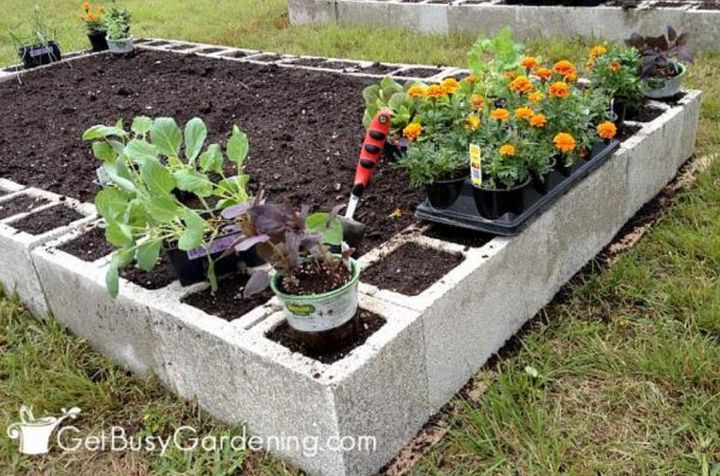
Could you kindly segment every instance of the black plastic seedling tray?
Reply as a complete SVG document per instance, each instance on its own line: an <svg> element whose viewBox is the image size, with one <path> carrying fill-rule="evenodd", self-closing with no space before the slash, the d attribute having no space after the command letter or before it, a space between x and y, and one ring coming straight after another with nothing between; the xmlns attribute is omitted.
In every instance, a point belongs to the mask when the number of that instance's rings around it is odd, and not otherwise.
<svg viewBox="0 0 720 476"><path fill-rule="evenodd" d="M610 158L615 150L619 147L619 141L615 140L607 142L599 142L594 146L589 159L580 161L573 166L568 177L556 170L552 171L547 180L547 192L543 194L538 191L532 186L526 187L523 192L523 211L518 215L511 213L507 213L498 219L492 220L480 216L474 200L472 185L470 179L466 179L459 196L455 202L445 209L439 209L432 207L427 199L416 208L415 216L420 219L433 222L500 236L510 236L517 235L546 210L550 208L558 199Z"/></svg>

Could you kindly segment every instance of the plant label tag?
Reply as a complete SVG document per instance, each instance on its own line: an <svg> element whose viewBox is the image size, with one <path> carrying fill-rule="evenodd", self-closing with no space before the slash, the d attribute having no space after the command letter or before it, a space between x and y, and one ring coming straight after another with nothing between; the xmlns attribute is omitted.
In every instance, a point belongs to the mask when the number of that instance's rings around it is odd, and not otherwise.
<svg viewBox="0 0 720 476"><path fill-rule="evenodd" d="M478 187L482 185L481 148L476 144L470 144L469 149L470 162L471 174L471 180L473 185Z"/></svg>

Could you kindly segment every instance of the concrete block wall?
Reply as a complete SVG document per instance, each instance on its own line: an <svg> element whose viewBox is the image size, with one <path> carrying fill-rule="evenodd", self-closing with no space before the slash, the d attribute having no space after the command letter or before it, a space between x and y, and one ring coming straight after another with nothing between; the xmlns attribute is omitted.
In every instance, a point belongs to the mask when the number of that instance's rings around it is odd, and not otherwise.
<svg viewBox="0 0 720 476"><path fill-rule="evenodd" d="M634 9L603 5L591 7L508 5L495 0L477 4L459 0L446 4L434 3L430 0L415 2L402 2L398 0L289 0L290 22L295 25L317 25L328 24L397 27L433 34L462 33L477 35L494 35L505 26L510 26L518 39L525 40L536 37L592 37L618 41L626 39L635 31L645 35L660 35L668 24L691 34L690 45L695 48L706 50L717 50L720 39L720 10L700 10L700 1L677 8L656 5L660 2L653 0L646 0Z"/></svg>
<svg viewBox="0 0 720 476"><path fill-rule="evenodd" d="M17 216L0 225L0 260L11 254L14 261L0 264L0 279L11 280L27 274L30 283L17 286L20 294L40 311L50 311L55 318L109 357L138 373L155 372L169 387L185 398L196 398L202 407L225 421L246 423L251 433L264 437L291 436L318 438L318 454L309 455L300 448L268 449L311 474L344 475L373 474L391 459L437 409L444 405L503 344L553 297L557 289L608 243L627 219L666 184L693 151L698 123L700 92L689 91L676 108L660 105L666 111L625 142L611 159L574 188L521 234L511 238L497 238L480 247L471 248L424 236L424 226L413 226L360 259L366 268L408 242L463 255L465 260L418 296L407 296L361 282L360 306L382 316L387 323L341 361L328 365L293 352L265 336L285 320L275 299L230 322L181 302L186 295L203 290L204 284L183 288L176 282L154 292L123 280L118 300L109 299L104 282L108 256L89 264L57 249L98 223L92 213L73 226L53 231L30 242L20 241L10 226ZM333 437L370 435L378 438L376 451L334 451L324 443ZM202 54L209 45L192 44L175 53L190 52L235 61L255 61L267 53L244 51L245 57L234 59L232 47ZM0 196L0 201L21 193L43 193L0 179L0 189L11 193ZM141 47L162 49L189 44L164 40L147 40ZM282 67L302 67L291 63L298 57L271 59ZM432 77L436 79L463 71L445 67ZM369 63L358 61L348 74L359 74ZM397 65L396 76L413 65Z"/></svg>

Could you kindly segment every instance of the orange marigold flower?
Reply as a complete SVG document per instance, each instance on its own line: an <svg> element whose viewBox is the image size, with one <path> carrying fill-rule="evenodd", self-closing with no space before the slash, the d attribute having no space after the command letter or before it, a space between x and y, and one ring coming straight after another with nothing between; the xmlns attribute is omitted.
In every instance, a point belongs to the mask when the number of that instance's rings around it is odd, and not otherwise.
<svg viewBox="0 0 720 476"><path fill-rule="evenodd" d="M515 119L520 120L527 119L531 118L534 114L533 110L527 107L520 107L515 110L515 111L514 115Z"/></svg>
<svg viewBox="0 0 720 476"><path fill-rule="evenodd" d="M517 78L517 73L514 71L508 71L504 73L506 78L513 80L516 76Z"/></svg>
<svg viewBox="0 0 720 476"><path fill-rule="evenodd" d="M82 3L82 9L86 11L88 11L90 8L90 2L86 1Z"/></svg>
<svg viewBox="0 0 720 476"><path fill-rule="evenodd" d="M481 124L481 120L480 117L474 114L472 114L467 117L466 125L466 129L472 131L478 130Z"/></svg>
<svg viewBox="0 0 720 476"><path fill-rule="evenodd" d="M514 146L510 144L505 144L500 147L499 150L500 155L505 156L514 156L516 152L516 150Z"/></svg>
<svg viewBox="0 0 720 476"><path fill-rule="evenodd" d="M89 21L93 21L97 19L96 15L91 12L90 11L87 15L87 20Z"/></svg>
<svg viewBox="0 0 720 476"><path fill-rule="evenodd" d="M609 140L613 138L617 134L617 129L614 123L609 121L606 121L599 124L596 129L598 134L602 139Z"/></svg>
<svg viewBox="0 0 720 476"><path fill-rule="evenodd" d="M477 76L473 75L469 75L463 79L465 81L471 84L475 84L478 80Z"/></svg>
<svg viewBox="0 0 720 476"><path fill-rule="evenodd" d="M408 90L408 95L415 98L419 97L423 97L426 95L427 91L428 88L426 86L419 84L413 84Z"/></svg>
<svg viewBox="0 0 720 476"><path fill-rule="evenodd" d="M444 85L438 84L433 84L428 87L426 91L426 95L431 98L438 98L446 96L448 92Z"/></svg>
<svg viewBox="0 0 720 476"><path fill-rule="evenodd" d="M403 129L403 135L408 139L412 141L417 139L421 132L422 132L423 128L419 123L411 123Z"/></svg>
<svg viewBox="0 0 720 476"><path fill-rule="evenodd" d="M552 74L551 70L547 68L539 68L534 71L535 75L540 78L543 82L547 81L551 78Z"/></svg>
<svg viewBox="0 0 720 476"><path fill-rule="evenodd" d="M528 100L533 103L537 103L541 101L544 97L544 96L541 92L537 91L528 94Z"/></svg>
<svg viewBox="0 0 720 476"><path fill-rule="evenodd" d="M484 98L481 95L475 94L470 97L470 102L473 108L478 109L482 109L484 106L485 102Z"/></svg>
<svg viewBox="0 0 720 476"><path fill-rule="evenodd" d="M567 153L571 152L575 149L576 145L575 139L568 133L561 132L556 135L553 140L555 147L563 153Z"/></svg>
<svg viewBox="0 0 720 476"><path fill-rule="evenodd" d="M560 75L565 76L575 71L575 67L573 63L569 61L565 60L557 61L553 66L553 71L560 74Z"/></svg>
<svg viewBox="0 0 720 476"><path fill-rule="evenodd" d="M509 87L513 92L520 93L526 93L532 90L533 86L531 81L525 76L518 76L511 82Z"/></svg>
<svg viewBox="0 0 720 476"><path fill-rule="evenodd" d="M614 61L609 64L609 70L613 73L617 73L622 67L620 63L616 61Z"/></svg>
<svg viewBox="0 0 720 476"><path fill-rule="evenodd" d="M590 52L590 57L592 58L596 58L603 55L607 53L607 48L603 45L597 45L593 46Z"/></svg>
<svg viewBox="0 0 720 476"><path fill-rule="evenodd" d="M496 108L491 111L490 116L491 118L495 120L504 121L508 120L509 116L510 115L508 110L503 108Z"/></svg>
<svg viewBox="0 0 720 476"><path fill-rule="evenodd" d="M565 81L570 82L572 82L577 81L578 77L577 73L574 71L564 76Z"/></svg>
<svg viewBox="0 0 720 476"><path fill-rule="evenodd" d="M537 58L530 56L526 56L521 60L520 65L527 70L531 70L535 68L539 63L537 59Z"/></svg>
<svg viewBox="0 0 720 476"><path fill-rule="evenodd" d="M562 81L559 81L552 84L549 89L549 94L554 97L561 98L565 98L569 97L570 93L570 88L568 84Z"/></svg>
<svg viewBox="0 0 720 476"><path fill-rule="evenodd" d="M531 126L536 128L540 128L544 127L547 123L546 117L542 114L535 114L535 115L531 117L529 122Z"/></svg>
<svg viewBox="0 0 720 476"><path fill-rule="evenodd" d="M449 93L455 93L460 87L460 83L454 78L446 78L441 84L446 90Z"/></svg>

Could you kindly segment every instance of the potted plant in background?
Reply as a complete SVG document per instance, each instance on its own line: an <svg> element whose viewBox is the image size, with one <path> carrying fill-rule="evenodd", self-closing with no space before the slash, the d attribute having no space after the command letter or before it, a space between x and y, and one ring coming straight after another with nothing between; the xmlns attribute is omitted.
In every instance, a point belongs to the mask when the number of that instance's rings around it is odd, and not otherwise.
<svg viewBox="0 0 720 476"><path fill-rule="evenodd" d="M107 241L119 249L114 254L106 278L108 289L112 296L117 295L119 270L135 261L143 271L151 271L156 265L161 252L165 250L181 283L186 286L207 277L213 291L217 289L217 276L237 270L237 262L232 255L225 255L225 251L232 246L239 232L234 223L221 219L220 210L245 202L250 198L246 189L249 178L242 170L249 148L247 136L235 126L226 146L227 159L236 166L236 175L225 177L226 166L222 147L217 143L204 148L208 130L202 120L196 117L187 123L183 133L172 118L151 118L140 116L133 120L130 132L126 131L121 121L113 126L98 125L87 130L82 138L93 143L93 153L101 162L110 184L96 195L95 204L99 214L105 220ZM220 177L220 181L213 181L211 177ZM191 195L192 201L182 194Z"/></svg>
<svg viewBox="0 0 720 476"><path fill-rule="evenodd" d="M131 18L130 12L125 8L119 8L113 1L113 5L107 14L105 19L106 35L109 49L111 53L119 55L131 53L134 49L133 41L130 34Z"/></svg>
<svg viewBox="0 0 720 476"><path fill-rule="evenodd" d="M244 296L249 297L270 286L282 303L290 326L298 339L306 348L320 352L332 351L342 345L355 331L356 316L358 305L358 286L360 271L360 264L351 257L353 250L343 245L341 254L331 254L329 245L342 245L342 226L336 217L337 209L330 213L308 214L309 206L304 206L299 210L265 201L261 193L251 202L226 209L222 213L223 217L235 219L242 232L242 237L235 243L235 249L241 253L255 246L258 253L275 271L272 276L267 268L258 268L245 285Z"/></svg>
<svg viewBox="0 0 720 476"><path fill-rule="evenodd" d="M108 44L106 38L106 32L104 18L103 20L104 9L102 5L97 5L86 0L82 5L82 12L79 16L87 33L88 38L92 46L92 51L97 52L108 50Z"/></svg>
<svg viewBox="0 0 720 476"><path fill-rule="evenodd" d="M55 33L44 21L40 12L39 7L36 6L34 11L32 33L25 35L18 35L14 33L10 33L11 40L25 68L32 68L61 60L61 52L57 41Z"/></svg>
<svg viewBox="0 0 720 476"><path fill-rule="evenodd" d="M640 62L640 54L633 48L624 48L608 47L604 45L596 45L591 50L586 66L588 73L588 78L591 82L591 88L599 92L611 101L609 107L616 116L617 123L621 125L624 120L629 119L637 115L644 100L643 86L639 76Z"/></svg>
<svg viewBox="0 0 720 476"><path fill-rule="evenodd" d="M680 91L682 81L687 71L686 63L692 63L694 58L687 45L689 37L688 33L677 34L676 30L668 25L667 33L656 37L643 37L635 32L625 43L637 49L641 56L640 74L644 87L646 96L651 98L660 99L672 97Z"/></svg>

